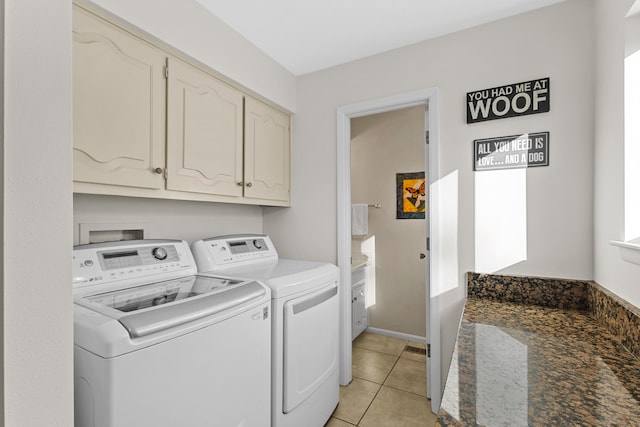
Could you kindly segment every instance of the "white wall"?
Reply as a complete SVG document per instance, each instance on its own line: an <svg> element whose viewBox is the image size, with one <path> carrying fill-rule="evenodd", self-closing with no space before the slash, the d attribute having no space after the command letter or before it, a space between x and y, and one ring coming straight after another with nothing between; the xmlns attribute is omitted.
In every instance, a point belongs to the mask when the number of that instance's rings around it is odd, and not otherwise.
<svg viewBox="0 0 640 427"><path fill-rule="evenodd" d="M472 169L472 140L480 138L516 134L529 131L549 131L551 135L551 166L527 171L528 181L529 255L527 261L503 271L559 277L591 278L592 206L592 182L593 141L590 123L593 119L591 24L590 3L574 0L490 24L301 77L298 81L298 112L294 122L294 209L265 214L265 228L284 237L290 252L303 254L309 257L335 259L335 156L335 111L338 106L429 87L439 87L441 95L441 177L457 171L460 179L459 200L462 216L460 220L461 270L474 269L474 173ZM467 125L465 121L465 92L547 76L551 78L551 112L531 116ZM313 245L298 241L286 231L298 227L307 229ZM565 24L568 19L573 23L569 30ZM566 60L569 51L572 61Z"/></svg>
<svg viewBox="0 0 640 427"><path fill-rule="evenodd" d="M595 0L596 34L595 128L594 231L594 279L603 286L640 308L640 266L626 262L620 258L618 248L608 244L612 240L624 240L624 77L625 31L624 18L633 1L629 0L614 2L603 0Z"/></svg>
<svg viewBox="0 0 640 427"><path fill-rule="evenodd" d="M543 131L550 131L550 166L526 170L526 260L501 269L501 273L585 279L593 277L593 93L593 25L592 2L570 0L560 4L304 76L298 79L297 115L294 122L293 185L293 208L288 211L265 209L264 223L266 232L281 241L283 255L336 262L336 108L342 105L433 87L439 87L440 163L441 204L449 206L459 215L453 219L454 244L458 246L457 259L442 260L459 267L451 283L434 284L443 299L440 309L445 314L442 351L445 373L452 349L465 291L464 272L475 270L476 231L484 226L475 222L476 196L476 177L472 169L472 141L476 139ZM470 125L465 124L465 92L544 77L551 78L551 111L547 113ZM306 230L306 238L303 242L288 230ZM495 221L501 221L500 212L495 211Z"/></svg>
<svg viewBox="0 0 640 427"><path fill-rule="evenodd" d="M257 94L292 112L296 112L296 84L294 76L198 3L192 0L170 1L138 0L95 0L82 2L89 5L94 4L100 7L208 66L219 73Z"/></svg>
<svg viewBox="0 0 640 427"><path fill-rule="evenodd" d="M96 224L96 229L102 229L99 224L129 223L142 224L148 234L144 238L184 239L191 243L196 240L219 235L239 233L262 233L262 208L258 206L249 206L230 204L184 201L147 199L111 196L76 194L74 198L74 244L80 243L79 238L80 224Z"/></svg>
<svg viewBox="0 0 640 427"><path fill-rule="evenodd" d="M375 294L369 295L367 301L372 304L369 308L369 326L382 329L422 337L426 337L425 286L425 260L419 259L419 253L426 253L426 221L416 219L396 219L396 173L425 172L425 105L351 119L351 195L353 203L380 204L380 208L369 208L369 236L353 238L357 247L365 239L375 237L375 265L370 269L375 271Z"/></svg>
<svg viewBox="0 0 640 427"><path fill-rule="evenodd" d="M71 3L67 0L5 0L3 26L3 88L4 111L2 205L3 224L2 283L4 297L2 329L3 337L4 414L3 425L26 427L54 426L67 427L73 425L73 368L72 359L73 339L70 259L72 204L71 169Z"/></svg>

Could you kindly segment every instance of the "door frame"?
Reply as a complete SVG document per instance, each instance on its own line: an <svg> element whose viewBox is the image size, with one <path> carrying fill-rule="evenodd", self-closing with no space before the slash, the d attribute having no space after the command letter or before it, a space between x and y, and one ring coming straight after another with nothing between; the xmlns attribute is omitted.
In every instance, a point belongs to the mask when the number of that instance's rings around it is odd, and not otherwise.
<svg viewBox="0 0 640 427"><path fill-rule="evenodd" d="M403 93L382 98L374 99L338 107L337 113L337 259L340 272L340 345L340 368L339 379L341 385L345 386L352 381L351 311L351 178L351 119L374 114L421 105L428 106L428 120L429 142L425 151L426 178L430 189L439 176L439 120L438 87ZM434 275L434 269L432 263L437 262L432 255L440 245L438 239L437 226L434 222L434 216L429 215L429 223L430 249L428 253L426 270L428 279L426 285L426 301L427 343L431 348L431 357L427 359L427 396L431 398L432 412L437 413L440 404L441 394L440 319L438 313L437 301L431 298L431 291ZM438 205L430 190L428 212L436 212Z"/></svg>

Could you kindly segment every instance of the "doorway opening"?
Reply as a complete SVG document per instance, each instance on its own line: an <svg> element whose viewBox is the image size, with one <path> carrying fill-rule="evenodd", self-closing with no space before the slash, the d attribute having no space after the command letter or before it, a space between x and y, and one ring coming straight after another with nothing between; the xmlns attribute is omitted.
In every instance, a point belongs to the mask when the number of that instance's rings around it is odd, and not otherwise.
<svg viewBox="0 0 640 427"><path fill-rule="evenodd" d="M425 118L425 128L429 130L429 141L422 164L427 183L433 182L439 175L439 163L438 148L439 140L438 117L438 89L432 88L344 106L337 109L337 195L337 219L338 263L341 273L341 286L340 376L340 385L347 385L352 379L351 365L352 361L351 346L352 327L351 306L351 265L352 249L351 216L352 201L351 186L351 119L413 107L423 106L428 112ZM430 236L430 250L426 250L428 242L424 241L425 299L426 344L431 351L427 361L427 396L431 398L432 412L437 412L440 403L441 387L440 360L440 327L437 300L431 298L430 286L434 261L432 254L439 244L438 237L431 232L438 226L429 214L438 205L435 198L427 196L426 210L429 220L425 235ZM366 202L375 206L378 202ZM427 194L431 193L427 186Z"/></svg>
<svg viewBox="0 0 640 427"><path fill-rule="evenodd" d="M428 119L426 105L415 106L351 119L351 151L352 249L352 293L356 288L353 278L360 268L364 269L363 291L366 313L359 313L358 294L352 297L352 316L357 323L352 339L367 325L370 332L418 342L426 342L426 276L427 200L425 177L425 156Z"/></svg>

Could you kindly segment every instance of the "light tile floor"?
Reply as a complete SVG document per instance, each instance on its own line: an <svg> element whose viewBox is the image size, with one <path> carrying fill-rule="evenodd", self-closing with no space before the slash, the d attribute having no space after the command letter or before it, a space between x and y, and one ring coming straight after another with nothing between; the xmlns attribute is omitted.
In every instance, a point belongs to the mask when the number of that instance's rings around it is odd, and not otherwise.
<svg viewBox="0 0 640 427"><path fill-rule="evenodd" d="M325 427L391 427L434 426L436 418L430 409L431 402L426 397L426 362L425 355L404 351L408 343L413 347L425 348L424 344L365 332L353 341L352 381L348 386L340 388L340 400L338 406Z"/></svg>

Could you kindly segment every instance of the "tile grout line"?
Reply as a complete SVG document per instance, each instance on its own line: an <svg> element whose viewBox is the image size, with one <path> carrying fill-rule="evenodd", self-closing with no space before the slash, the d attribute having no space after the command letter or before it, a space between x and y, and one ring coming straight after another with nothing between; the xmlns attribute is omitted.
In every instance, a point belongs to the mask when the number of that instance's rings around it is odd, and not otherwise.
<svg viewBox="0 0 640 427"><path fill-rule="evenodd" d="M384 384L397 364L400 359L401 351L400 355L391 354L365 348L366 350L373 351L377 353L387 355L391 355L397 357L393 365L385 377L382 381L379 388L371 401L363 413L364 414L360 417L356 426L359 426L361 421L365 416L378 395L382 389L385 385ZM408 343L408 340L406 345L405 343L405 348ZM358 347L361 348L363 347Z"/></svg>
<svg viewBox="0 0 640 427"><path fill-rule="evenodd" d="M425 395L420 394L410 391L404 389L389 385L385 385L386 387L399 391L423 398L427 399L425 400L431 400L425 396L427 395Z"/></svg>
<svg viewBox="0 0 640 427"><path fill-rule="evenodd" d="M385 385L386 381L389 377L396 366L402 357L402 353L398 355L396 360L394 364L389 372L383 381L381 388L384 386L400 391L412 394L416 396L423 397L427 398L426 397L426 393L425 396L406 390L390 385ZM405 358L405 360L411 360L413 359ZM384 354L386 353L381 353Z"/></svg>
<svg viewBox="0 0 640 427"><path fill-rule="evenodd" d="M395 357L395 361L386 375L380 384L365 378L353 377L361 380L370 382L379 386L373 397L359 418L355 427L361 426L362 421L365 417L380 393L383 387L387 387L391 389L424 399L427 403L430 399L426 398L426 389L425 394L421 394L390 385L385 385L386 381L390 378L391 374L403 357L402 356L412 341L402 340L406 341L404 346L400 353L400 354L387 353L387 352L357 345L353 345L354 348L359 348L359 349L373 352L382 355ZM404 357L405 360L422 363L421 361L408 357ZM354 426L348 421L339 419L350 426Z"/></svg>
<svg viewBox="0 0 640 427"><path fill-rule="evenodd" d="M374 400L375 400L379 393L382 388L382 385L380 385L373 398L365 410L362 415L358 420L356 426L359 426L361 422L370 408Z"/></svg>
<svg viewBox="0 0 640 427"><path fill-rule="evenodd" d="M395 367L398 362L400 358L399 356L396 356L396 360L386 376L380 385L373 398L363 413L364 414L360 417L356 426L359 426L361 421L365 416L378 395L382 389L384 385L384 383L387 379ZM378 353L382 354L386 354L388 353L384 353L376 351ZM372 350L370 351L374 351L376 350Z"/></svg>
<svg viewBox="0 0 640 427"><path fill-rule="evenodd" d="M412 394L413 395L425 398L425 399L430 400L426 395L426 389L424 395L407 390L394 386L390 385L386 385L387 387L400 391ZM422 363L422 361L418 361L410 358L403 358L401 352L401 354L398 358L392 369L393 370L398 362L402 359L414 362ZM391 373L391 370L387 376L388 377ZM385 383L386 381L387 378L385 378Z"/></svg>
<svg viewBox="0 0 640 427"><path fill-rule="evenodd" d="M360 349L374 352L379 354L384 355L392 356L396 358L393 365L383 380L375 394L360 418L359 418L355 427L359 426L362 421L371 407L373 403L382 389L382 387L387 387L391 389L403 392L429 400L425 395L418 394L410 391L399 388L393 386L385 385L385 383L398 363L402 357L403 353L411 342L407 340L404 346L402 351L398 355L391 353L387 353L383 351L375 350L370 348L354 345L352 346ZM341 420L349 424L350 424L347 420ZM370 381L362 378L358 378L365 381ZM404 358L407 360L412 360L414 359L408 358Z"/></svg>

